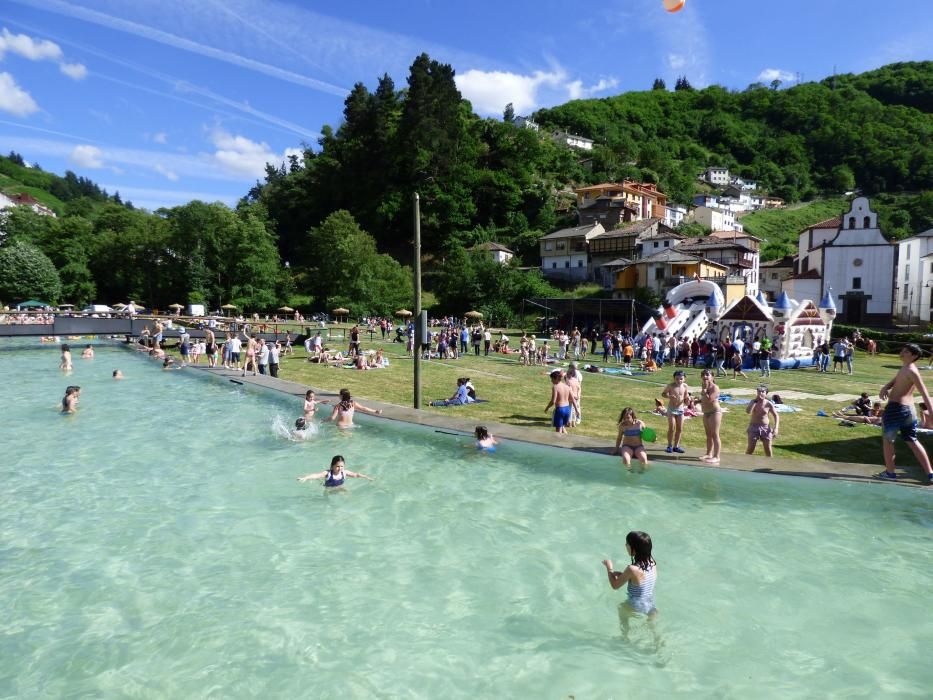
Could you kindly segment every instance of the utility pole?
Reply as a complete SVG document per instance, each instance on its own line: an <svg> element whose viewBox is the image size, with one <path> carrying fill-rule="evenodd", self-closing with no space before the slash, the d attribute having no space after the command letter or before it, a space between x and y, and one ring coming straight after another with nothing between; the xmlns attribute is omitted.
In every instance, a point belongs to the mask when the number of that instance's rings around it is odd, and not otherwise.
<svg viewBox="0 0 933 700"><path fill-rule="evenodd" d="M413 343L413 358L414 362L413 383L413 403L415 409L421 409L421 363L422 341L426 328L422 328L421 267L420 257L421 249L420 208L420 198L417 192L413 195L414 213L414 248L413 271L414 301L415 325Z"/></svg>

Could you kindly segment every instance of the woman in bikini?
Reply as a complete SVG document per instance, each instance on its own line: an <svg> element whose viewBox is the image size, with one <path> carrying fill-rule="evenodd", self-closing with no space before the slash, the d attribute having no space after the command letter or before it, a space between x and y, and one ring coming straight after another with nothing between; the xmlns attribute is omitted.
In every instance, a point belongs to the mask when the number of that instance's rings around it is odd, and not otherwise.
<svg viewBox="0 0 933 700"><path fill-rule="evenodd" d="M711 370L706 369L701 372L702 385L700 399L703 417L703 422L706 435L706 453L699 459L703 462L710 464L718 464L720 460L721 444L720 434L722 411L719 401L720 390L716 384Z"/></svg>
<svg viewBox="0 0 933 700"><path fill-rule="evenodd" d="M340 400L334 407L332 415L324 421L332 421L336 420L337 427L343 429L354 427L353 418L355 410L359 410L372 415L382 415L382 409L371 409L360 404L353 399L348 388L340 389Z"/></svg>
<svg viewBox="0 0 933 700"><path fill-rule="evenodd" d="M626 467L631 467L631 457L637 457L641 464L643 471L648 462L647 455L641 435L642 431L646 426L644 422L638 419L634 409L626 406L621 412L618 423L618 433L614 453L621 456Z"/></svg>

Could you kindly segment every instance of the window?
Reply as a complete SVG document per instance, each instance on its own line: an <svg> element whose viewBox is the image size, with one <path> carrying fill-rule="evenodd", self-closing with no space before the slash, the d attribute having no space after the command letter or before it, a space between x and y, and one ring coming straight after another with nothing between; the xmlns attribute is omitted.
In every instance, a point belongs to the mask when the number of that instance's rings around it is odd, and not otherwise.
<svg viewBox="0 0 933 700"><path fill-rule="evenodd" d="M848 224L849 222L848 228L850 229L854 229L855 227L855 217L849 217Z"/></svg>
<svg viewBox="0 0 933 700"><path fill-rule="evenodd" d="M570 261L568 260L566 261L565 262L565 268L569 268L570 266Z"/></svg>
<svg viewBox="0 0 933 700"><path fill-rule="evenodd" d="M865 216L863 220L863 228L870 228L871 226L871 221L869 216Z"/></svg>
<svg viewBox="0 0 933 700"><path fill-rule="evenodd" d="M659 242L655 241L653 244L653 248L658 248L659 246Z"/></svg>
<svg viewBox="0 0 933 700"><path fill-rule="evenodd" d="M670 241L665 240L664 243L664 247L667 248L670 246Z"/></svg>
<svg viewBox="0 0 933 700"><path fill-rule="evenodd" d="M904 275L905 282L909 281L910 275L910 265L908 264L905 268L905 277Z"/></svg>
<svg viewBox="0 0 933 700"><path fill-rule="evenodd" d="M583 260L578 260L578 267L583 267Z"/></svg>
<svg viewBox="0 0 933 700"><path fill-rule="evenodd" d="M861 288L861 278L859 277L854 277L852 280L852 289L855 290L860 290Z"/></svg>
<svg viewBox="0 0 933 700"><path fill-rule="evenodd" d="M777 280L778 278L778 273L774 272L772 272L771 275L771 279L773 280Z"/></svg>
<svg viewBox="0 0 933 700"><path fill-rule="evenodd" d="M910 257L910 253L911 245L909 242L906 246L906 258L909 259Z"/></svg>
<svg viewBox="0 0 933 700"><path fill-rule="evenodd" d="M566 248L566 242L564 241L558 241L556 244L556 250L565 250Z"/></svg>
<svg viewBox="0 0 933 700"><path fill-rule="evenodd" d="M906 301L908 298L908 285L905 284L903 288L903 295L902 299Z"/></svg>
<svg viewBox="0 0 933 700"><path fill-rule="evenodd" d="M553 243L550 241L546 241L544 244L544 250L547 251L552 251L553 249Z"/></svg>
<svg viewBox="0 0 933 700"><path fill-rule="evenodd" d="M556 269L557 267L557 262L555 261L556 262L552 262L552 269Z"/></svg>
<svg viewBox="0 0 933 700"><path fill-rule="evenodd" d="M663 279L664 275L664 271L663 267L655 267L655 280L659 280Z"/></svg>

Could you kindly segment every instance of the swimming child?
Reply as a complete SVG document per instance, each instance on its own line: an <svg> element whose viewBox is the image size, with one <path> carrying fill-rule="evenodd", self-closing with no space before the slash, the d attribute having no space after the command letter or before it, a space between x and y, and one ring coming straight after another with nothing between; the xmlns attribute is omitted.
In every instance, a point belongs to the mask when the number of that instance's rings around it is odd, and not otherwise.
<svg viewBox="0 0 933 700"><path fill-rule="evenodd" d="M373 478L361 473L352 472L345 469L345 461L342 455L337 455L332 458L331 464L329 470L314 473L303 476L296 479L300 482L317 479L324 479L322 485L326 488L335 488L344 486L346 478L362 478L373 481Z"/></svg>
<svg viewBox="0 0 933 700"><path fill-rule="evenodd" d="M631 457L637 457L642 466L642 472L648 463L647 455L641 435L642 430L646 427L644 422L638 419L635 410L629 406L622 410L618 422L618 433L614 453L621 456L626 467L631 467Z"/></svg>
<svg viewBox="0 0 933 700"><path fill-rule="evenodd" d="M490 434L485 426L477 426L475 430L476 448L481 451L492 452L496 451L497 440Z"/></svg>
<svg viewBox="0 0 933 700"><path fill-rule="evenodd" d="M77 406L80 396L80 386L67 386L65 394L62 400L62 408L61 412L64 414L72 414L76 412Z"/></svg>
<svg viewBox="0 0 933 700"><path fill-rule="evenodd" d="M72 370L72 359L70 347L68 344L61 344L61 352L62 350L61 358L60 369L65 370Z"/></svg>
<svg viewBox="0 0 933 700"><path fill-rule="evenodd" d="M92 345L88 344L82 352L81 357L83 359L94 359L94 351Z"/></svg>
<svg viewBox="0 0 933 700"><path fill-rule="evenodd" d="M329 401L325 400L317 401L315 397L315 392L309 389L306 393L304 403L304 419L309 421L316 411L317 404L329 404Z"/></svg>
<svg viewBox="0 0 933 700"><path fill-rule="evenodd" d="M654 591L656 579L657 565L652 556L652 540L646 532L632 531L626 535L626 549L631 558L631 564L622 571L615 571L611 560L607 559L602 561L607 571L608 579L612 589L616 590L627 584L627 600L620 607L620 620L624 629L627 633L628 619L635 614L643 614L651 618L657 615L654 598Z"/></svg>
<svg viewBox="0 0 933 700"><path fill-rule="evenodd" d="M123 379L124 375L122 374L121 370L117 369L114 369L112 375L113 379L118 380Z"/></svg>
<svg viewBox="0 0 933 700"><path fill-rule="evenodd" d="M670 453L684 453L685 451L680 445L683 426L684 412L689 389L685 381L685 375L682 370L678 370L673 373L673 380L662 392L661 396L668 399L667 411L668 423L668 442L665 452Z"/></svg>

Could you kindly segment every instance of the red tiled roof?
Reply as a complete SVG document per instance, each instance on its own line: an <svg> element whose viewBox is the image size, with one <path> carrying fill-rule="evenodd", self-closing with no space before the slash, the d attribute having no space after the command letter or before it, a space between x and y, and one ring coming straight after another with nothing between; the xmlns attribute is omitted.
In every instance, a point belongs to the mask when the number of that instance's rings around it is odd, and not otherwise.
<svg viewBox="0 0 933 700"><path fill-rule="evenodd" d="M842 225L842 216L837 216L807 227L810 229L827 229L840 228Z"/></svg>

